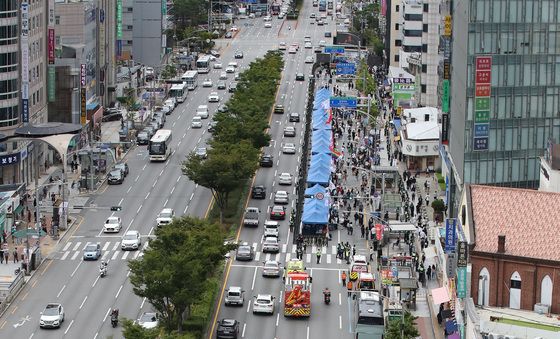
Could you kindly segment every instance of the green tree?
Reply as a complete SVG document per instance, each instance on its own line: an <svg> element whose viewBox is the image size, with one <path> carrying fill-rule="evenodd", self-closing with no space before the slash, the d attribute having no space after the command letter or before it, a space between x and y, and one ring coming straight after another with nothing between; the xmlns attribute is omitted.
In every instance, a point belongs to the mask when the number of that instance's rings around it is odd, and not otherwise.
<svg viewBox="0 0 560 339"><path fill-rule="evenodd" d="M169 64L167 65L166 65L162 71L161 75L163 79L169 79L175 77L177 74L177 70L176 66Z"/></svg>
<svg viewBox="0 0 560 339"><path fill-rule="evenodd" d="M390 321L388 326L385 332L385 339L413 339L421 335L415 325L415 319L418 317L414 317L409 311L405 311L404 316L404 323L402 319Z"/></svg>
<svg viewBox="0 0 560 339"><path fill-rule="evenodd" d="M184 316L190 315L190 308L199 298L206 288L206 279L212 275L216 268L223 260L225 254L230 250L224 243L224 234L220 226L201 219L189 217L184 217L175 220L168 226L157 229L155 233L157 237L151 241L149 247L140 259L129 261L129 267L131 272L130 279L135 294L148 300L161 316L164 327L169 331L175 328L181 334Z"/></svg>
<svg viewBox="0 0 560 339"><path fill-rule="evenodd" d="M152 329L146 329L129 319L123 319L122 324L123 329L122 334L126 339L156 339L159 333L159 329L156 328Z"/></svg>
<svg viewBox="0 0 560 339"><path fill-rule="evenodd" d="M196 183L210 189L216 203L220 209L220 222L223 222L223 213L227 205L229 194L234 190L239 187L254 174L258 166L258 158L259 152L248 140L243 140L236 143L230 143L215 141L211 141L211 148L208 152L208 158L204 159L192 154L183 162L182 167L183 174Z"/></svg>
<svg viewBox="0 0 560 339"><path fill-rule="evenodd" d="M208 1L200 0L174 0L172 9L169 13L173 15L174 21L180 31L185 27L190 26L195 27L201 24L207 23L208 15Z"/></svg>

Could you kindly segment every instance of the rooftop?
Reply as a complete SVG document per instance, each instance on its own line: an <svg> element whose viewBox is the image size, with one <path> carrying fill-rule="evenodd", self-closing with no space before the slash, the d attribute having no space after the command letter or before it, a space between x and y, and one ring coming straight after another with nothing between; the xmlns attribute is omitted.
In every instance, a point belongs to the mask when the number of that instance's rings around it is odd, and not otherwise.
<svg viewBox="0 0 560 339"><path fill-rule="evenodd" d="M435 121L430 121L426 122L422 121L420 122L410 123L406 124L406 135L407 139L412 140L430 140L439 139L440 125Z"/></svg>
<svg viewBox="0 0 560 339"><path fill-rule="evenodd" d="M560 194L526 189L520 189L478 185L470 185L470 192L472 207L472 216L475 227L475 251L496 253L498 249L498 235L505 235L505 254L545 260L560 261L560 252L557 247L560 242L560 234L558 230L560 223Z"/></svg>
<svg viewBox="0 0 560 339"><path fill-rule="evenodd" d="M550 318L545 315L536 313L536 312L494 307L476 308L476 310L480 318L480 331L483 333L490 333L514 336L518 338L556 338L560 337L560 327L558 327L558 320L554 317Z"/></svg>

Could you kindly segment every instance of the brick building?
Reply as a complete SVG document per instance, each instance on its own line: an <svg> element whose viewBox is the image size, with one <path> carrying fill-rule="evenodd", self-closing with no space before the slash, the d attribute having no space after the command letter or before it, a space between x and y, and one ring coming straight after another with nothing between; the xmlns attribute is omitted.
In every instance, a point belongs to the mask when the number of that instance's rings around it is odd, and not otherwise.
<svg viewBox="0 0 560 339"><path fill-rule="evenodd" d="M469 259L472 269L470 284L470 292L475 304L485 306L508 307L514 309L535 310L560 314L560 193L477 185L465 185L459 215L469 246Z"/></svg>

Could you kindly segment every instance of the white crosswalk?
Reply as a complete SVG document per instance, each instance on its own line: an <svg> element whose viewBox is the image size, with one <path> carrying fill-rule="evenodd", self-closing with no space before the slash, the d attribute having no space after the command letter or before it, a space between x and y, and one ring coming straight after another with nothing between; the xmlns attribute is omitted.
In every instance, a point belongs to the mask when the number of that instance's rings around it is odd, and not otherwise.
<svg viewBox="0 0 560 339"><path fill-rule="evenodd" d="M147 245L146 241L143 243L140 251L122 251L120 247L120 241L108 241L103 243L100 243L102 254L101 260L123 260L136 259L140 255ZM79 242L67 242L64 246L57 254L56 259L61 260L82 260L83 249L84 249L86 245L93 242Z"/></svg>

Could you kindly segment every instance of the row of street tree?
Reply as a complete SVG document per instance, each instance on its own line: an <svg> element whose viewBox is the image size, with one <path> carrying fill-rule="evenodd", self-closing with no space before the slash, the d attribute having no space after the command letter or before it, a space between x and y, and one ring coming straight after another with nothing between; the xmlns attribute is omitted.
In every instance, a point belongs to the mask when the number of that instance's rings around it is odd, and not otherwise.
<svg viewBox="0 0 560 339"><path fill-rule="evenodd" d="M142 256L129 262L131 284L136 295L147 300L158 313L160 324L158 328L146 330L125 319L123 334L125 338L144 339L159 338L188 339L201 337L204 333L213 310L225 254L232 250L234 245L225 245L226 231L222 225L202 219L185 216L174 220L171 224L156 229L155 236ZM227 111L218 113L214 117L216 124L213 136L208 142L210 148L207 159L203 159L191 153L183 164L183 171L191 180L211 190L215 201L222 211L227 205L228 195L237 188L247 183L257 169L260 148L269 144L270 138L267 132L269 118L279 83L283 66L282 54L270 51L262 58L251 63L249 68L242 73L235 93L227 104Z"/></svg>

